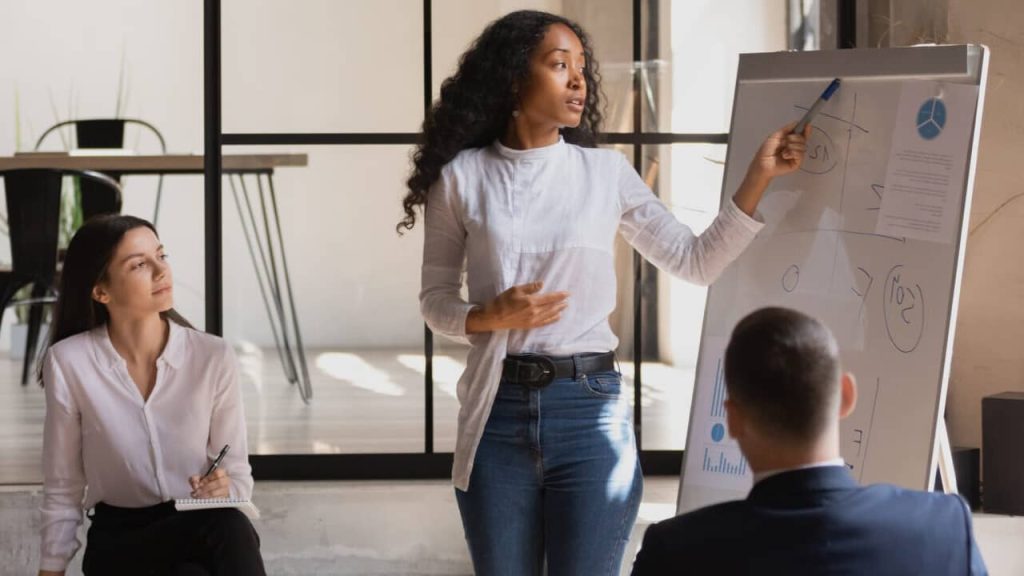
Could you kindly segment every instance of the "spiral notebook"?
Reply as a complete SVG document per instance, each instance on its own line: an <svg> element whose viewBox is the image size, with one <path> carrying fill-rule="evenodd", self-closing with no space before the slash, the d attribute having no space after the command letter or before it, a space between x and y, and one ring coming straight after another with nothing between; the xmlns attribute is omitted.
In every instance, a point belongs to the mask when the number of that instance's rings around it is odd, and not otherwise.
<svg viewBox="0 0 1024 576"><path fill-rule="evenodd" d="M246 499L226 498L210 498L206 499L179 499L175 500L175 509L179 511L187 511L211 509L224 508L235 508L239 510L252 520L256 520L260 517L260 513L257 507L253 503Z"/></svg>

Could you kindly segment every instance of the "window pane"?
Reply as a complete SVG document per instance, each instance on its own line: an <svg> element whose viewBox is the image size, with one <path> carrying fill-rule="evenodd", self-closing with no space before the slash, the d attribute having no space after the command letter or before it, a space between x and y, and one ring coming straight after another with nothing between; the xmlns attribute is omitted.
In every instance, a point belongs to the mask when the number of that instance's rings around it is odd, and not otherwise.
<svg viewBox="0 0 1024 576"><path fill-rule="evenodd" d="M289 384L269 318L275 315L275 301L269 294L269 315L244 232L253 230L247 216L244 231L231 187L225 183L224 228L225 335L237 349L242 366L251 453L257 454L422 452L424 444L423 330L418 305L422 236L420 225L400 238L394 229L399 217L410 148L405 146L340 146L336 147L295 147L290 151L309 154L308 168L279 168L274 182L292 287L313 391L310 405L303 404L295 385ZM259 233L265 238L262 210L253 176L246 183ZM278 252L276 263L279 271L283 263ZM241 199L243 215L250 207ZM241 192L240 183L235 179L235 190Z"/></svg>
<svg viewBox="0 0 1024 576"><path fill-rule="evenodd" d="M405 0L306 0L300 3L277 0L224 0L222 11L222 55L223 131L230 132L416 132L423 118L423 58L422 3Z"/></svg>
<svg viewBox="0 0 1024 576"><path fill-rule="evenodd" d="M787 50L787 0L736 0L729 2L710 0L657 0L656 7L658 25L650 31L658 33L658 42L644 42L645 70L649 71L649 83L653 101L659 105L656 121L645 121L645 130L657 126L659 131L721 133L729 130L739 53Z"/></svg>
<svg viewBox="0 0 1024 576"><path fill-rule="evenodd" d="M645 350L643 370L643 448L653 450L680 450L684 448L703 319L706 289L663 273L657 273L655 282L645 281L645 309L649 314L645 333ZM646 178L654 183L654 189L678 219L698 233L706 229L717 215L718 210L726 147L713 144L677 144L644 148ZM654 307L648 301L656 298Z"/></svg>

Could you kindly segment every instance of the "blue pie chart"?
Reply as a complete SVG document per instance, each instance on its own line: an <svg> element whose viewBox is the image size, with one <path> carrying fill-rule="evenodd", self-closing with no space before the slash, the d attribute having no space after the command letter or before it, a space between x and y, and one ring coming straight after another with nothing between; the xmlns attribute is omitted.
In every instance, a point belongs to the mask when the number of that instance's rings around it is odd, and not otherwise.
<svg viewBox="0 0 1024 576"><path fill-rule="evenodd" d="M945 105L942 101L936 98L931 98L922 104L917 115L916 122L917 129L921 137L927 140L935 139L941 132L945 125L947 113Z"/></svg>
<svg viewBox="0 0 1024 576"><path fill-rule="evenodd" d="M725 432L725 427L721 423L717 423L712 426L711 435L714 442L720 442L724 438Z"/></svg>

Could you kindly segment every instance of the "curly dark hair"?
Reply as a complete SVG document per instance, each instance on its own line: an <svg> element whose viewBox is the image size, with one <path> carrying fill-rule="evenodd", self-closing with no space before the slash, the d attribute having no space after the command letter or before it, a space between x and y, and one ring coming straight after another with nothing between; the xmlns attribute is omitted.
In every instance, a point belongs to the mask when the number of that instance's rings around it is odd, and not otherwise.
<svg viewBox="0 0 1024 576"><path fill-rule="evenodd" d="M586 64L584 74L587 90L584 115L577 127L566 127L560 131L566 142L586 147L595 147L599 127L603 117L601 108L600 77L589 37L579 25L561 16L539 11L522 10L510 13L491 23L461 57L457 72L442 83L439 100L432 106L423 123L421 140L412 157L414 168L407 181L408 193L403 200L405 216L396 227L399 234L412 228L416 221L416 207L426 204L429 189L439 179L442 168L462 150L487 146L504 134L517 101L516 89L528 80L530 73L530 58L552 24L563 24L574 32L583 46Z"/></svg>

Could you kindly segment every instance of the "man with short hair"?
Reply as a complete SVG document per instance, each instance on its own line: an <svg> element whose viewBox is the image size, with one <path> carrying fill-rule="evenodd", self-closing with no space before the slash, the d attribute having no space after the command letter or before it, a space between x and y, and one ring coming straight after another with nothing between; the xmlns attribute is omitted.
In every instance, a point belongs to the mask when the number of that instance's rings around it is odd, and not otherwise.
<svg viewBox="0 0 1024 576"><path fill-rule="evenodd" d="M763 308L745 317L735 328L725 354L726 416L730 435L736 439L754 475L754 485L746 499L710 506L649 526L633 569L633 576L696 574L841 574L957 576L988 574L973 537L970 510L958 496L912 491L889 485L859 486L848 471L839 454L839 420L853 412L857 393L853 375L841 372L837 342L824 324L800 312L782 308Z"/></svg>

